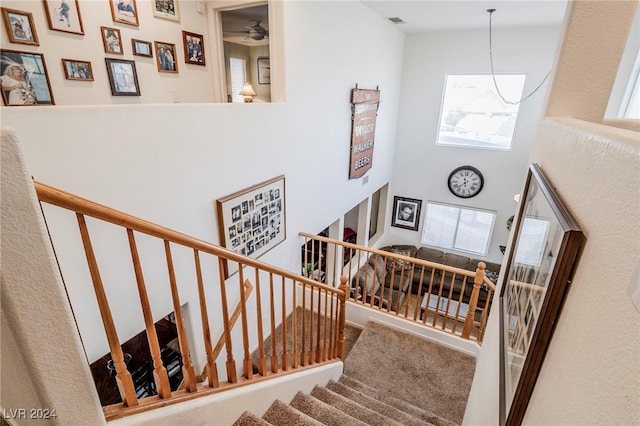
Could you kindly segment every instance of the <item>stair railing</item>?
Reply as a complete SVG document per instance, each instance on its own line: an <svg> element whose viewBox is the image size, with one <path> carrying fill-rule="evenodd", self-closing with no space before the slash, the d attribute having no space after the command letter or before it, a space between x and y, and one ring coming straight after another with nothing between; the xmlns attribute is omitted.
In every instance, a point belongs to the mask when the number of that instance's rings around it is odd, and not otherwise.
<svg viewBox="0 0 640 426"><path fill-rule="evenodd" d="M302 254L303 275L335 287L342 276L346 277L349 288L349 301L470 340L482 342L496 285L485 274L486 263L480 261L475 272L390 252L366 247L312 234L301 232L304 242ZM368 273L362 273L360 268L368 262L371 266Z"/></svg>
<svg viewBox="0 0 640 426"><path fill-rule="evenodd" d="M344 338L346 283L340 288L332 287L157 225L38 182L33 182L40 202L60 207L75 213L89 270L116 373L115 378L122 402L103 407L106 419L110 420L233 388L280 375L295 369L301 369L344 359ZM158 395L139 398L130 372L127 367L106 290L110 284L103 281L86 216L113 225L127 237L153 366L153 377ZM138 234L149 236L162 241L177 332L182 365L183 381L178 391L170 388L167 371L162 359L136 240ZM206 358L203 375L195 376L185 324L182 314L178 281L172 251L173 247L186 248L193 252L195 282L180 285L194 285L197 290ZM214 283L205 283L203 269L204 264L217 266L221 306L221 312L215 317L222 318L224 332L214 347L210 328L212 311L207 302L207 294L212 291ZM231 280L227 280L226 267L230 264L237 265L240 303L230 316L227 292ZM233 324L240 319L243 359L237 367L232 346L238 344L232 337ZM248 308L246 304L254 287L257 324L249 324ZM224 347L226 351L226 377L219 378L216 359ZM299 331L304 320L316 322L316 329L305 335L305 328ZM282 320L282 339L279 343L276 338L276 328ZM298 291L302 291L302 314L298 313ZM263 308L269 313L269 325L263 325ZM257 331L257 339L250 339L249 327ZM270 335L270 349L265 349L265 334ZM253 358L251 350L256 347L257 355ZM287 324L287 316L291 317L291 324ZM278 285L281 297L276 296Z"/></svg>

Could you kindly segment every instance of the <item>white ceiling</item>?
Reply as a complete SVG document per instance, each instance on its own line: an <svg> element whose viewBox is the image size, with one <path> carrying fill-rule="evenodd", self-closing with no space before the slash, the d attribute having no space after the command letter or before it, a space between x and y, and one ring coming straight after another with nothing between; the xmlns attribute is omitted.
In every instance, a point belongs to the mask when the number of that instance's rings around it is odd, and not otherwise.
<svg viewBox="0 0 640 426"><path fill-rule="evenodd" d="M498 28L558 25L562 24L568 0L531 1L517 0L500 0L496 1L474 0L365 0L361 2L383 18L399 17L406 23L396 25L398 29L406 33L488 28L489 22L489 14L486 10L491 8L496 9L492 17L492 28Z"/></svg>

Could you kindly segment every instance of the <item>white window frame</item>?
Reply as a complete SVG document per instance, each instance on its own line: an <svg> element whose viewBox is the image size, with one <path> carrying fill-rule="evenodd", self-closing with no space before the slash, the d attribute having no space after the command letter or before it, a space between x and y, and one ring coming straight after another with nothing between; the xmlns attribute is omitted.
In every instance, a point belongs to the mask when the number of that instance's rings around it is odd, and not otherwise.
<svg viewBox="0 0 640 426"><path fill-rule="evenodd" d="M446 74L445 78L436 138L436 145L469 148L497 150L510 150L515 136L515 130L519 114L519 102L522 96L527 75L522 73L500 74L495 74L495 80L500 92L496 91L492 74L470 73L465 74ZM489 100L502 109L489 109L489 104L485 105L479 102L472 96L463 100L469 109L465 114L458 108L454 108L465 96L474 94L472 88L466 93L453 87L457 78L459 84L476 85L478 98L483 94L489 91ZM502 127L508 120L500 120L499 116L513 116L513 129L507 141L501 131ZM455 115L456 110L464 116L456 121ZM516 83L521 83L521 87L515 87ZM451 120L455 120L452 125Z"/></svg>
<svg viewBox="0 0 640 426"><path fill-rule="evenodd" d="M428 201L426 208L421 243L428 246L449 250L471 254L479 256L486 256L488 252L497 216L497 212L490 210L482 209L471 207ZM464 248L456 244L459 235L461 226L460 218L462 217L463 212L478 212L491 215L491 223L489 226L488 233L485 235L486 241L481 251L476 251ZM431 220L432 206L444 207L458 210L455 220L455 228L450 243L439 243L427 238L427 233L431 227Z"/></svg>
<svg viewBox="0 0 640 426"><path fill-rule="evenodd" d="M237 103L244 103L244 96L239 94L243 87L245 82L247 82L246 61L244 58L229 57L229 68L232 92L231 95L232 102ZM241 72L241 76L236 75L237 68L242 68Z"/></svg>

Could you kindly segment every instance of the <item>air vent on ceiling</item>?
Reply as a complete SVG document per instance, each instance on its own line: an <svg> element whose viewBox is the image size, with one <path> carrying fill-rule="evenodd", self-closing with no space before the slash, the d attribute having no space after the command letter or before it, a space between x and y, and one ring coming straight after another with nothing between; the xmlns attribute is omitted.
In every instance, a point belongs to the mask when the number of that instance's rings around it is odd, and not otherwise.
<svg viewBox="0 0 640 426"><path fill-rule="evenodd" d="M392 17L387 19L389 20L395 24L403 24L406 22L401 19L402 18L396 17Z"/></svg>

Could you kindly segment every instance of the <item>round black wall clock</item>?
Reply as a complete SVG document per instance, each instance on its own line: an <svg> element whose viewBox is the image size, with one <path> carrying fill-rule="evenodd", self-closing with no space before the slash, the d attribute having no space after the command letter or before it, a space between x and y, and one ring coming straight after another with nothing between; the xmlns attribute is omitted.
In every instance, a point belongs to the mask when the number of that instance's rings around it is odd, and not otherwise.
<svg viewBox="0 0 640 426"><path fill-rule="evenodd" d="M448 186L450 191L455 195L462 198L470 198L475 196L482 190L484 183L484 178L481 172L473 166L466 165L458 167L451 172L448 178Z"/></svg>

